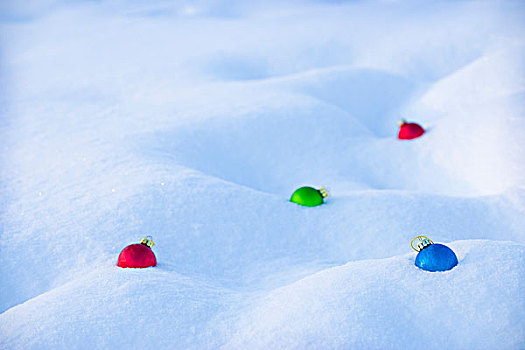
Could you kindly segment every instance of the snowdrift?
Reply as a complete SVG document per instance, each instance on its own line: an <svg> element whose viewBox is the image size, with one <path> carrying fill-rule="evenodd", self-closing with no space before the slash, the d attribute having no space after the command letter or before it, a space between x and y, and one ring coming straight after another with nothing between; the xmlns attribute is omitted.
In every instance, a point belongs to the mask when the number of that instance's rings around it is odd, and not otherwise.
<svg viewBox="0 0 525 350"><path fill-rule="evenodd" d="M517 349L525 347L524 261L525 243L525 143L523 5L513 1L475 2L261 2L202 1L186 2L151 1L146 4L120 1L84 2L51 1L1 5L0 26L2 51L0 129L0 349L132 348L189 349L322 349L326 348L437 349ZM415 268L409 241L421 233L454 249L460 265L445 273L429 273ZM158 267L138 270L117 268L116 259L122 248L152 234ZM293 190L304 185L329 188L327 203L310 209L288 202ZM397 121L403 118L420 122L428 132L413 141L397 141Z"/></svg>

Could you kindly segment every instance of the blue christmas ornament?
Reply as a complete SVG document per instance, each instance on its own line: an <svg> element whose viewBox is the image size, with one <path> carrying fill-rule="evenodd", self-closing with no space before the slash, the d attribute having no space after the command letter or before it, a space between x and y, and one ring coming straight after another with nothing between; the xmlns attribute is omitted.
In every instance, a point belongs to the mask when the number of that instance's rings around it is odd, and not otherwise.
<svg viewBox="0 0 525 350"><path fill-rule="evenodd" d="M431 240L424 236L418 236L412 240L411 244L412 248L418 252L415 261L416 266L424 270L432 272L450 270L458 264L458 259L454 252L447 246L440 244L435 244ZM416 247L413 246L413 242L419 238L419 242Z"/></svg>

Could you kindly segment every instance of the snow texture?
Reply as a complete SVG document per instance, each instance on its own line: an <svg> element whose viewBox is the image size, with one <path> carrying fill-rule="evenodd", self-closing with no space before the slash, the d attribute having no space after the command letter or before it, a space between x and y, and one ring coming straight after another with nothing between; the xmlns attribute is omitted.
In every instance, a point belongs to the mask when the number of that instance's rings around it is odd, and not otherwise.
<svg viewBox="0 0 525 350"><path fill-rule="evenodd" d="M519 1L225 1L125 1L9 0L0 2L0 349L525 349L525 21L525 5ZM454 249L460 264L448 272L431 273L416 268L410 240L421 233ZM145 269L121 269L115 265L120 250L152 234L158 267ZM304 208L288 201L294 190L305 185L326 188L331 192L324 206ZM414 141L397 141L397 122L402 118L422 124L428 132Z"/></svg>

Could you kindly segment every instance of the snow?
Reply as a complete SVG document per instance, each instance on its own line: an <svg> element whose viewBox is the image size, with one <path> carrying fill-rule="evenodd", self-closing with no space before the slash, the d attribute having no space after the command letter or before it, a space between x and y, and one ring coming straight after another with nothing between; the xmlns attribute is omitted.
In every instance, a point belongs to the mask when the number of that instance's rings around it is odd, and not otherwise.
<svg viewBox="0 0 525 350"><path fill-rule="evenodd" d="M7 1L0 4L0 349L133 348L184 349L416 349L521 349L525 347L525 161L524 5L514 1L252 1L77 1L46 0L25 2ZM459 265L448 272L430 273L416 268L410 240L421 233L454 249ZM122 248L152 234L158 267L138 270L117 268L116 259ZM305 184L330 190L326 205L304 208L287 201L295 189ZM420 122L428 132L414 141L396 141L398 119Z"/></svg>

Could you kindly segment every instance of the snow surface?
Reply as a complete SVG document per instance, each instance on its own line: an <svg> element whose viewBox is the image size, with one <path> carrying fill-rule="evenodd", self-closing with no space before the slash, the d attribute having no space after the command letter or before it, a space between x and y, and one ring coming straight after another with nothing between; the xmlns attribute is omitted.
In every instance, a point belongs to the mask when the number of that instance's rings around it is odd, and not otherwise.
<svg viewBox="0 0 525 350"><path fill-rule="evenodd" d="M525 349L525 21L525 5L518 1L206 1L5 1L0 3L0 235L0 349L186 349ZM448 272L431 273L416 269L409 241L420 233L453 248L460 265ZM158 267L138 270L117 268L116 259L121 249L152 234ZM287 199L301 185L326 186L331 192L326 204L315 208L299 207ZM429 131L415 141L397 141L397 121L403 118L422 123Z"/></svg>

